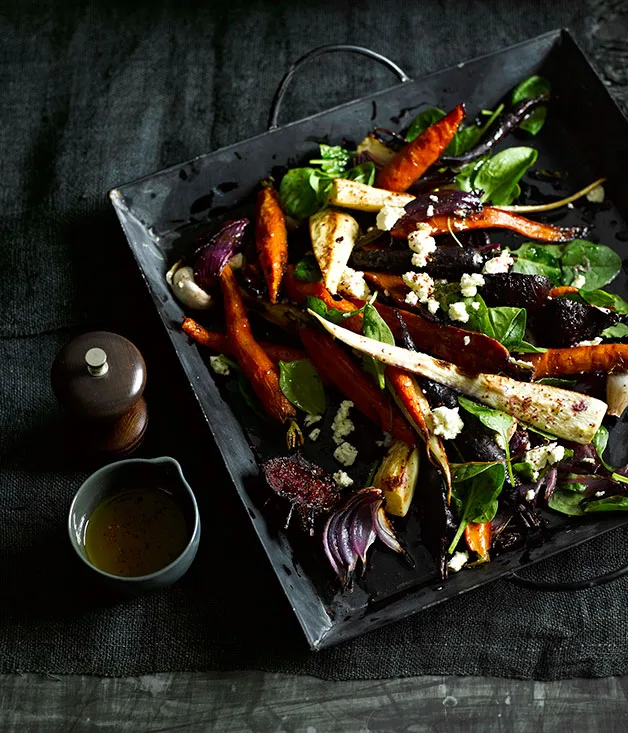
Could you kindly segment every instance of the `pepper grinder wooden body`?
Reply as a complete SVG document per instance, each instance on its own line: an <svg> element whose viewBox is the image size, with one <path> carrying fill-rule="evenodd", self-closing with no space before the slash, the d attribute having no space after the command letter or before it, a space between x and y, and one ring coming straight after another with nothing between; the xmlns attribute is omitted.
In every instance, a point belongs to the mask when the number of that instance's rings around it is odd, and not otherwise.
<svg viewBox="0 0 628 733"><path fill-rule="evenodd" d="M129 340L117 334L104 331L85 333L76 338L61 349L52 366L51 379L53 389L58 399L73 419L76 437L82 449L94 454L116 457L127 455L139 447L144 437L148 420L147 405L142 395L146 382L146 365L140 352Z"/></svg>

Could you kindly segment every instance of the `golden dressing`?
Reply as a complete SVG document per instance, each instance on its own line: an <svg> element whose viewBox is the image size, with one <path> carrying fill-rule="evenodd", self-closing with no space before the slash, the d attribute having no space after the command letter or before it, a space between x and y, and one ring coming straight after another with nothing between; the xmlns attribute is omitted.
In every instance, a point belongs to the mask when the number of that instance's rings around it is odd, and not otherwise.
<svg viewBox="0 0 628 733"><path fill-rule="evenodd" d="M128 489L105 500L96 507L88 522L85 537L85 548L88 560L98 569L117 576L132 577L146 575L160 570L178 557L188 543L190 534L182 511L168 492L160 489Z"/></svg>

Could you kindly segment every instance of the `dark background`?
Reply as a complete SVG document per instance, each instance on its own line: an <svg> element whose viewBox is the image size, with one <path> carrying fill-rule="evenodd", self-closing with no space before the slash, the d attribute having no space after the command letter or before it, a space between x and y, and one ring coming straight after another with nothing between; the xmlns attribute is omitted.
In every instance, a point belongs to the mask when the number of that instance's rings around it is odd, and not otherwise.
<svg viewBox="0 0 628 733"><path fill-rule="evenodd" d="M363 44L390 56L414 78L558 27L570 27L625 108L628 98L628 14L620 2L356 2L207 2L199 9L183 2L126 4L94 1L84 3L6 4L0 14L0 161L0 367L0 670L125 675L155 671L251 668L308 673L340 678L449 673L547 678L626 673L625 634L627 618L625 580L574 595L543 595L501 582L324 653L311 654L231 487L142 284L105 193L113 186L264 131L272 92L290 63L318 44L339 42ZM103 596L80 571L67 542L65 519L74 492L93 467L72 450L63 416L49 387L48 372L57 350L73 335L98 328L118 331L135 341L148 363L151 422L144 455L169 454L179 458L201 504L204 534L198 558L189 574L176 586L148 597L121 602ZM281 121L295 119L394 83L392 75L365 59L337 56L305 68L285 101ZM624 563L628 548L627 532L618 530L533 571L535 578L589 577Z"/></svg>

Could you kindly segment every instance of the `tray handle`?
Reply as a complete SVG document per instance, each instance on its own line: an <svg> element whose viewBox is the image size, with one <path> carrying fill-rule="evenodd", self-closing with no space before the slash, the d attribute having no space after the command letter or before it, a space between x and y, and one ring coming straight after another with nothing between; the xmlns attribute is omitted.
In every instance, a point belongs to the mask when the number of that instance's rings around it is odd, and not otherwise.
<svg viewBox="0 0 628 733"><path fill-rule="evenodd" d="M524 578L515 573L508 576L508 580L521 587L534 590L550 592L559 592L584 590L600 586L625 576L628 575L628 563L618 569L592 578L578 581L554 582L539 582Z"/></svg>
<svg viewBox="0 0 628 733"><path fill-rule="evenodd" d="M278 126L278 117L283 99L292 78L298 69L308 61L324 54L338 52L349 52L359 54L373 59L388 68L397 75L402 83L411 81L410 77L396 64L385 56L365 47L347 44L331 44L318 47L305 54L292 64L282 79L275 92L270 108L268 126L268 130L275 130Z"/></svg>

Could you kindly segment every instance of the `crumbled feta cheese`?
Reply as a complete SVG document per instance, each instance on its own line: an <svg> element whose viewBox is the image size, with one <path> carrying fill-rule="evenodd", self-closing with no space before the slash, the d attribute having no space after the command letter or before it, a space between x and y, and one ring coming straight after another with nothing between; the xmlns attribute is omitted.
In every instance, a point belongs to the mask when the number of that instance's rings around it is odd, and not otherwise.
<svg viewBox="0 0 628 733"><path fill-rule="evenodd" d="M332 427L334 441L338 446L343 442L345 437L354 431L355 427L353 422L348 417L349 411L354 405L353 401L344 400L341 404L333 420Z"/></svg>
<svg viewBox="0 0 628 733"><path fill-rule="evenodd" d="M602 185L598 185L593 189L586 194L586 198L589 202L594 203L602 203L605 197L605 193L604 189Z"/></svg>
<svg viewBox="0 0 628 733"><path fill-rule="evenodd" d="M317 440L320 435L321 430L319 429L321 428L314 428L309 434L309 438L314 442Z"/></svg>
<svg viewBox="0 0 628 733"><path fill-rule="evenodd" d="M346 467L353 465L357 456L358 452L356 448L347 442L342 442L336 449L333 454L334 458L340 463Z"/></svg>
<svg viewBox="0 0 628 733"><path fill-rule="evenodd" d="M422 222L417 225L417 229L408 235L408 247L415 253L412 258L412 265L418 268L426 266L429 255L436 250L436 240L430 235L431 227Z"/></svg>
<svg viewBox="0 0 628 733"><path fill-rule="evenodd" d="M598 498L602 497L606 494L605 493L604 491L599 491L595 492L595 497Z"/></svg>
<svg viewBox="0 0 628 733"><path fill-rule="evenodd" d="M536 496L536 493L534 489L529 489L526 493L525 497L527 501L531 501L530 502L534 500Z"/></svg>
<svg viewBox="0 0 628 733"><path fill-rule="evenodd" d="M555 464L559 462L564 458L565 450L563 446L554 442L547 445L537 447L526 452L524 456L523 461L531 465L532 469L532 480L536 481L539 477L540 471L547 467Z"/></svg>
<svg viewBox="0 0 628 733"><path fill-rule="evenodd" d="M333 477L336 483L339 488L347 488L354 484L354 480L345 472L340 470L333 474Z"/></svg>
<svg viewBox="0 0 628 733"><path fill-rule="evenodd" d="M474 297L477 293L477 288L482 286L486 283L483 275L476 273L470 274L464 273L461 278L460 282L461 294L464 297Z"/></svg>
<svg viewBox="0 0 628 733"><path fill-rule="evenodd" d="M426 215L431 218L434 214L434 206L430 204L427 209L426 211Z"/></svg>
<svg viewBox="0 0 628 733"><path fill-rule="evenodd" d="M416 306L418 303L418 298L417 294L413 291L412 290L407 293L407 294L405 298L405 303L406 303L412 306Z"/></svg>
<svg viewBox="0 0 628 733"><path fill-rule="evenodd" d="M380 441L376 441L376 446L383 447L387 448L391 446L393 442L393 436L389 433L384 431L383 435L383 439Z"/></svg>
<svg viewBox="0 0 628 733"><path fill-rule="evenodd" d="M471 341L470 337L468 336L464 336L463 343L464 341L464 345L469 345Z"/></svg>
<svg viewBox="0 0 628 733"><path fill-rule="evenodd" d="M579 274L571 281L571 286L579 289L584 288L584 287L586 283L586 279L584 275L580 274Z"/></svg>
<svg viewBox="0 0 628 733"><path fill-rule="evenodd" d="M492 258L486 262L482 270L483 274L494 274L507 273L510 267L514 264L514 260L508 250L506 248L500 252L499 256Z"/></svg>
<svg viewBox="0 0 628 733"><path fill-rule="evenodd" d="M469 556L467 552L455 552L454 554L448 562L448 567L451 572L459 572L466 563L468 562Z"/></svg>
<svg viewBox="0 0 628 733"><path fill-rule="evenodd" d="M448 314L449 318L454 321L459 321L465 324L469 319L469 315L466 308L466 304L463 301L449 304Z"/></svg>
<svg viewBox="0 0 628 733"><path fill-rule="evenodd" d="M594 346L598 345L603 342L601 337L597 337L591 340L585 340L576 344L576 346Z"/></svg>
<svg viewBox="0 0 628 733"><path fill-rule="evenodd" d="M480 302L479 301L475 301L471 303L471 308L472 306L473 310L479 310L480 306Z"/></svg>
<svg viewBox="0 0 628 733"><path fill-rule="evenodd" d="M210 365L214 372L219 375L226 376L230 375L230 370L229 365L224 355L221 354L217 356L210 356Z"/></svg>
<svg viewBox="0 0 628 733"><path fill-rule="evenodd" d="M391 205L385 205L378 213L376 219L376 224L377 228L383 231L388 231L392 229L399 220L406 213L404 207L402 207Z"/></svg>
<svg viewBox="0 0 628 733"><path fill-rule="evenodd" d="M318 422L322 419L322 415L307 414L304 419L304 425L305 427L309 427L314 424Z"/></svg>
<svg viewBox="0 0 628 733"><path fill-rule="evenodd" d="M410 271L405 273L402 277L404 284L416 293L420 302L424 303L428 300L432 293L434 285L433 279L427 273L419 273Z"/></svg>
<svg viewBox="0 0 628 733"><path fill-rule="evenodd" d="M339 282L338 289L344 293L363 300L367 300L371 296L371 292L367 284L364 279L364 273L349 267L345 267L343 271Z"/></svg>
<svg viewBox="0 0 628 733"><path fill-rule="evenodd" d="M433 430L436 435L440 435L447 440L453 440L462 431L464 424L459 414L459 408L448 408L443 406L435 408L431 412L433 420Z"/></svg>
<svg viewBox="0 0 628 733"><path fill-rule="evenodd" d="M440 303L436 300L431 298L427 300L426 304L428 309L430 313L434 314L440 307Z"/></svg>
<svg viewBox="0 0 628 733"><path fill-rule="evenodd" d="M438 202L438 196L434 195L435 194L430 194L429 197L430 200L434 202Z"/></svg>

